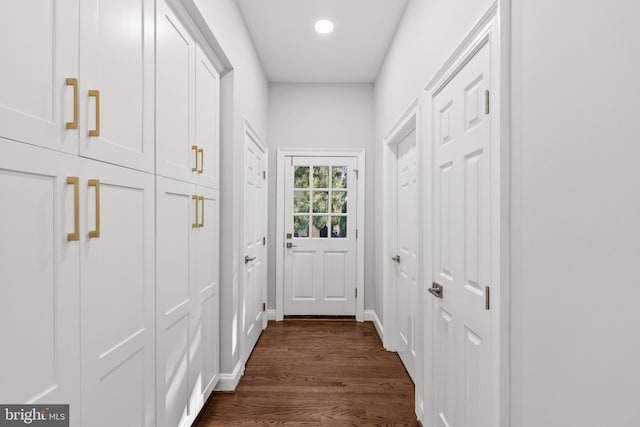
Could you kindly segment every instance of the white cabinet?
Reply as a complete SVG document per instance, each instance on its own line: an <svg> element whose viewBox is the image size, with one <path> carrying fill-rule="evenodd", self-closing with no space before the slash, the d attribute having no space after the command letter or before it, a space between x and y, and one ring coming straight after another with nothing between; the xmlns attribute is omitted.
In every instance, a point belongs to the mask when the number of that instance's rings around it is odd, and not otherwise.
<svg viewBox="0 0 640 427"><path fill-rule="evenodd" d="M199 45L196 45L196 54L195 99L196 103L195 112L195 143L201 154L198 167L200 172L198 182L199 184L219 189L219 107L220 103L219 92L219 75Z"/></svg>
<svg viewBox="0 0 640 427"><path fill-rule="evenodd" d="M79 0L39 1L37 5L30 1L14 0L3 0L0 4L0 14L3 18L0 27L0 56L2 63L0 70L0 137L42 146L70 153L77 153L78 147L77 114L74 121L74 106L77 112L78 98L74 103L74 95L77 91L78 67L78 50Z"/></svg>
<svg viewBox="0 0 640 427"><path fill-rule="evenodd" d="M219 200L217 191L197 186L191 183L158 177L157 182L157 349L157 396L158 426L190 426L218 380L218 344L219 304L218 266Z"/></svg>
<svg viewBox="0 0 640 427"><path fill-rule="evenodd" d="M79 205L79 195L75 195L75 185L66 183L69 176L78 174L78 159L68 155L0 139L0 340L3 344L0 353L0 401L19 403L70 403L71 419L78 420L80 397L79 299L80 293L79 241L67 241L68 234L75 232L74 208Z"/></svg>
<svg viewBox="0 0 640 427"><path fill-rule="evenodd" d="M81 268L82 368L83 426L110 427L123 424L124 419L129 424L149 426L155 423L155 390L154 386L155 366L155 282L154 259L155 237L154 200L154 175L88 160L84 164L87 170L81 212L87 231L82 233Z"/></svg>
<svg viewBox="0 0 640 427"><path fill-rule="evenodd" d="M155 421L154 399L155 349L155 292L154 259L155 237L154 202L154 177L150 174L0 139L0 238L0 313L2 317L0 339L9 344L0 354L1 383L0 397L4 402L71 403L71 425L118 426L123 419L139 421L139 425L152 425Z"/></svg>
<svg viewBox="0 0 640 427"><path fill-rule="evenodd" d="M154 0L131 1L127 0L83 0L80 10L80 115L80 154L84 156L153 173L154 158Z"/></svg>
<svg viewBox="0 0 640 427"><path fill-rule="evenodd" d="M156 98L156 151L157 155L156 174L199 184L218 189L219 137L219 75L199 45L164 1L157 2Z"/></svg>

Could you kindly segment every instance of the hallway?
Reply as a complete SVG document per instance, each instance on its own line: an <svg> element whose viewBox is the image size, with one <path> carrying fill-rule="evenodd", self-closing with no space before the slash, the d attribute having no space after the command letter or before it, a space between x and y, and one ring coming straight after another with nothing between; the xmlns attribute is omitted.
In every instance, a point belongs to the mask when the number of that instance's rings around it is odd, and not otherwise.
<svg viewBox="0 0 640 427"><path fill-rule="evenodd" d="M270 423L289 425L324 425L328 426L357 425L418 425L414 410L414 387L396 353L385 351L371 322L359 323L341 320L287 320L283 322L270 322L255 348L235 393L216 393L205 408L195 426L202 427L237 425L243 426Z"/></svg>

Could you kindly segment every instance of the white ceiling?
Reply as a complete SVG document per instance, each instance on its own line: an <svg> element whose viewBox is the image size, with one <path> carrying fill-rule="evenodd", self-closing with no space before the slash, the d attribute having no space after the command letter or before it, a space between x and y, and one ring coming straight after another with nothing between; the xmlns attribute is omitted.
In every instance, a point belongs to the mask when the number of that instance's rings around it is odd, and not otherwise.
<svg viewBox="0 0 640 427"><path fill-rule="evenodd" d="M275 82L373 82L402 16L407 0L236 0L242 13L269 80ZM314 25L317 19L330 19L335 25L334 31L326 36L315 32Z"/></svg>

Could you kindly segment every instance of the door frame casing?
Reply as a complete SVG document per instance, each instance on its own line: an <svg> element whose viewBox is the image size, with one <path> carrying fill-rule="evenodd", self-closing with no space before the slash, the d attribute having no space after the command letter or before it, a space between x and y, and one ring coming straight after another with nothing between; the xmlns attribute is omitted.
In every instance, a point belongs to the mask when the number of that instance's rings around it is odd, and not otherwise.
<svg viewBox="0 0 640 427"><path fill-rule="evenodd" d="M243 118L243 147L241 164L242 168L241 173L242 179L240 187L241 196L240 198L242 217L240 220L239 252L238 264L242 270L242 274L237 274L240 282L238 299L239 303L238 312L240 313L241 321L240 359L244 367L250 355L247 352L245 314L243 308L246 307L245 300L245 288L247 285L245 278L244 250L245 238L245 221L246 217L245 206L245 186L247 178L246 171L247 166L245 162L249 142L247 138L251 139L265 155L263 161L266 175L264 184L267 195L264 201L264 213L265 211L264 226L265 234L267 233L268 227L268 148L251 124L246 118ZM268 273L266 273L263 295L264 301L267 302L268 286ZM265 245L265 257L263 262L266 269L268 265L268 250ZM262 314L266 320L267 311ZM263 319L263 331L266 324Z"/></svg>
<svg viewBox="0 0 640 427"><path fill-rule="evenodd" d="M364 285L364 267L365 217L364 213L365 207L365 178L366 160L365 149L343 149L339 148L327 149L277 148L276 205L276 278L275 301L276 321L282 321L284 317L284 238L285 229L284 222L285 211L284 207L285 199L285 172L288 157L355 157L357 161L358 174L357 179L356 228L359 232L356 241L356 284L357 294L355 312L357 321L364 322L364 300L365 296Z"/></svg>
<svg viewBox="0 0 640 427"><path fill-rule="evenodd" d="M433 123L434 99L482 47L489 45L491 52L490 109L491 115L491 202L491 250L490 265L491 277L492 355L492 417L498 427L509 426L509 287L510 185L510 147L509 143L510 127L509 109L504 107L509 105L509 67L505 61L509 60L508 42L501 26L505 20L504 1L496 1L478 21L425 88L421 97L422 120L425 125L425 149L421 160L429 171L425 176L424 200L432 200L435 190L433 186L435 136ZM436 419L434 400L436 396L435 368L433 359L426 363L423 356L421 361L423 376L421 380L423 387L422 420L426 425ZM423 343L424 349L434 347L435 323L433 319L433 298L425 292L419 300L424 317ZM425 243L423 257L425 278L433 277L433 246ZM433 214L431 209L425 209L423 218L425 226L423 238L426 243L433 240Z"/></svg>
<svg viewBox="0 0 640 427"><path fill-rule="evenodd" d="M383 232L383 247L381 257L383 284L383 299L384 330L383 343L385 349L396 352L397 348L397 280L394 266L390 257L397 255L397 147L411 132L415 131L415 140L417 179L416 188L417 198L416 203L418 224L418 260L423 259L423 250L424 242L420 219L424 217L424 199L423 195L424 179L426 173L422 165L423 150L421 146L423 127L420 121L421 100L418 98L413 100L383 138L383 203L384 209ZM416 315L416 323L415 346L418 351L416 363L416 383L415 392L416 414L422 401L422 388L420 384L422 376L422 367L421 360L423 356L422 329L423 319L419 296L423 294L424 279L424 267L422 262L418 262L417 275L418 303Z"/></svg>

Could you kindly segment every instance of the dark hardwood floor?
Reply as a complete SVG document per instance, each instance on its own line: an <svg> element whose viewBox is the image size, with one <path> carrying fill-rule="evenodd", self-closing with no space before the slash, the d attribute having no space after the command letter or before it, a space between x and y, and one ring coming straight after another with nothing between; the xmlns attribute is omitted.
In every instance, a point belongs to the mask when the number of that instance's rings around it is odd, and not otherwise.
<svg viewBox="0 0 640 427"><path fill-rule="evenodd" d="M359 323L349 320L305 320L269 322L247 364L244 376L240 382L235 393L216 393L195 423L195 427L270 425L311 426L376 426L395 425L418 426L414 410L414 387L397 354L385 351L372 322Z"/></svg>

